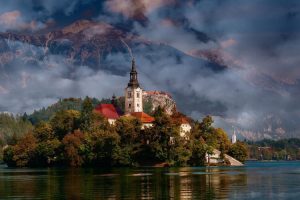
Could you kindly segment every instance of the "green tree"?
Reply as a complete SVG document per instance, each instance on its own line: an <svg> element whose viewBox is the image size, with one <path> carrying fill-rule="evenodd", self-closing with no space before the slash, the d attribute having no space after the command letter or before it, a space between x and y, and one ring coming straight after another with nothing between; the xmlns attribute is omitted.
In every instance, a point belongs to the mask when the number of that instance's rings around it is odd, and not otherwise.
<svg viewBox="0 0 300 200"><path fill-rule="evenodd" d="M120 142L125 145L132 145L137 142L138 137L140 134L142 123L137 119L133 117L127 116L123 117L121 117L117 120L115 125L115 129L120 136L121 141Z"/></svg>
<svg viewBox="0 0 300 200"><path fill-rule="evenodd" d="M228 154L238 160L242 162L244 162L246 160L248 153L247 148L245 144L239 141L229 147L229 149Z"/></svg>
<svg viewBox="0 0 300 200"><path fill-rule="evenodd" d="M61 154L61 149L62 145L60 141L58 139L54 138L54 139L43 141L38 143L35 149L34 156L32 159L31 164L31 166L44 166L42 167L48 166L52 166L56 164L59 160L58 161L60 152Z"/></svg>
<svg viewBox="0 0 300 200"><path fill-rule="evenodd" d="M90 144L92 147L92 151L94 154L93 163L97 165L104 166L113 166L122 163L121 160L124 159L120 151L121 151L118 144L119 144L120 138L118 134L114 131L107 131L99 129L98 130L90 134L89 135L91 143Z"/></svg>
<svg viewBox="0 0 300 200"><path fill-rule="evenodd" d="M83 102L81 111L80 116L80 127L82 131L87 131L91 130L92 121L93 115L93 111L94 107L92 101L93 100L88 97L86 97Z"/></svg>
<svg viewBox="0 0 300 200"><path fill-rule="evenodd" d="M14 159L13 160L14 156L14 151L13 146L8 146L8 147L4 149L3 154L3 160L5 164L6 162L7 166L11 167L15 167L16 165L16 163Z"/></svg>
<svg viewBox="0 0 300 200"><path fill-rule="evenodd" d="M166 162L172 165L176 162L175 159L176 159L175 150L178 147L180 135L179 134L180 129L178 124L174 124L169 116L165 112L160 106L154 111L153 116L156 117L152 127L144 130L144 137L147 143L142 145L143 149L139 150L142 155L148 154L154 156L153 161L158 162ZM138 156L141 158L143 156Z"/></svg>
<svg viewBox="0 0 300 200"><path fill-rule="evenodd" d="M75 110L63 110L65 111L60 111L56 113L54 117L51 119L50 123L53 129L54 133L54 134L57 138L61 140L63 137L69 133L71 133L75 130L79 128L79 122L80 112Z"/></svg>
<svg viewBox="0 0 300 200"><path fill-rule="evenodd" d="M223 153L227 153L228 150L231 144L226 133L223 129L219 128L215 129L214 127L209 134L206 134L205 140L207 144L208 145L214 148L218 149Z"/></svg>
<svg viewBox="0 0 300 200"><path fill-rule="evenodd" d="M200 140L196 140L192 141L192 154L188 162L190 165L195 166L203 166L205 163L205 156L208 151L209 154L209 147L205 142L203 139L198 139Z"/></svg>

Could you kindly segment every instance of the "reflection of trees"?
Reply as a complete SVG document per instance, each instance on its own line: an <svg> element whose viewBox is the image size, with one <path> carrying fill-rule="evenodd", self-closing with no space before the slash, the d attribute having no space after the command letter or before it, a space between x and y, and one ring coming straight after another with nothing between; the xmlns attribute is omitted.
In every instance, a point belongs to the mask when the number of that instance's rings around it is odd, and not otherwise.
<svg viewBox="0 0 300 200"><path fill-rule="evenodd" d="M111 170L91 169L52 169L39 171L37 170L17 171L4 174L0 172L0 177L7 177L8 181L0 181L0 197L10 196L31 198L36 197L40 197L44 199L70 199L74 200L81 199L177 199L206 199L225 198L229 199L231 195L238 191L232 189L235 185L242 186L247 184L247 178L245 173L242 172L243 168L233 170L233 168L181 168L165 169L159 168L155 169L115 169Z"/></svg>
<svg viewBox="0 0 300 200"><path fill-rule="evenodd" d="M225 198L229 198L229 194L233 191L230 191L232 185L236 184L241 185L246 185L247 181L247 177L244 173L238 174L228 174L225 169L219 168L202 168L202 170L196 172L201 174L194 174L192 170L184 172L180 172L178 176L170 176L169 181L170 179L170 196L176 198L180 197L180 199L206 199ZM231 170L227 170L230 172Z"/></svg>
<svg viewBox="0 0 300 200"><path fill-rule="evenodd" d="M41 170L19 169L13 170L15 169L10 169L6 171L4 170L0 172L1 181L0 182L0 198L11 197L13 196L15 198L21 197L29 199L37 196L41 196L47 193L45 189L47 185L47 180L43 179L46 175L47 171L45 170ZM41 177L43 178L38 178Z"/></svg>

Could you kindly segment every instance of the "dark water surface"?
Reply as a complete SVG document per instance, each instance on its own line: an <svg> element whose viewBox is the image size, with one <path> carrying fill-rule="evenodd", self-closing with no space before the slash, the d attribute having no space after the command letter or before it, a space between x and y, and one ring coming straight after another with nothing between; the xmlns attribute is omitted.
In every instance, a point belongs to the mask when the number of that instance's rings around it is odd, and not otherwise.
<svg viewBox="0 0 300 200"><path fill-rule="evenodd" d="M83 199L258 199L300 199L300 162L249 162L243 167L219 167L171 168L158 168L112 169L108 170L100 169L13 169L0 165L0 199L68 199L72 200Z"/></svg>

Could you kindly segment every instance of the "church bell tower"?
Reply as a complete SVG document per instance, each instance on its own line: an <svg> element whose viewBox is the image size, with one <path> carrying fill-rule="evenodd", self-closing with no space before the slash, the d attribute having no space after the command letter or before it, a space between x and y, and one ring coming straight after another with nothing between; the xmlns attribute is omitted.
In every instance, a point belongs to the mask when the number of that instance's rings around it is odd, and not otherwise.
<svg viewBox="0 0 300 200"><path fill-rule="evenodd" d="M125 90L125 114L131 113L134 112L143 112L143 107L142 94L143 90L140 88L137 75L138 75L135 64L135 60L133 57L132 64L130 75L130 79L127 87Z"/></svg>

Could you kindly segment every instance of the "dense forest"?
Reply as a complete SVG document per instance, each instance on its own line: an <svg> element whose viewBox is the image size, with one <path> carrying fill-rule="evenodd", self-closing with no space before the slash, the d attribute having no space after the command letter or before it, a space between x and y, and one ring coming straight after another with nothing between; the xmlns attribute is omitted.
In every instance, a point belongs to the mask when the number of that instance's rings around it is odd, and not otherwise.
<svg viewBox="0 0 300 200"><path fill-rule="evenodd" d="M176 112L171 116L165 113L163 108L159 107L151 113L155 120L153 127L142 129L142 124L138 119L131 117L121 117L117 120L115 125L110 125L107 120L97 113L93 112L94 107L98 102L93 99L86 97L81 103L74 99L61 100L59 104L64 106L59 106L55 104L46 109L42 109L45 115L40 114L40 116L35 118L40 120L34 120L33 116L37 116L38 111L32 115L19 117L7 116L12 118L16 123L29 125L22 130L24 134L18 135L11 133L13 140L6 139L2 139L2 143L9 144L4 148L3 159L7 165L21 167L28 166L32 167L43 166L127 166L153 165L159 163L163 163L168 166L200 166L204 165L205 157L205 153L211 153L214 148L221 150L222 154L227 153L242 161L246 159L246 149L242 143L231 144L226 134L222 129L212 127L213 121L210 116L205 117L201 122L192 121L192 130L186 138L181 137L179 133L180 129L180 122L175 120L183 114Z"/></svg>

